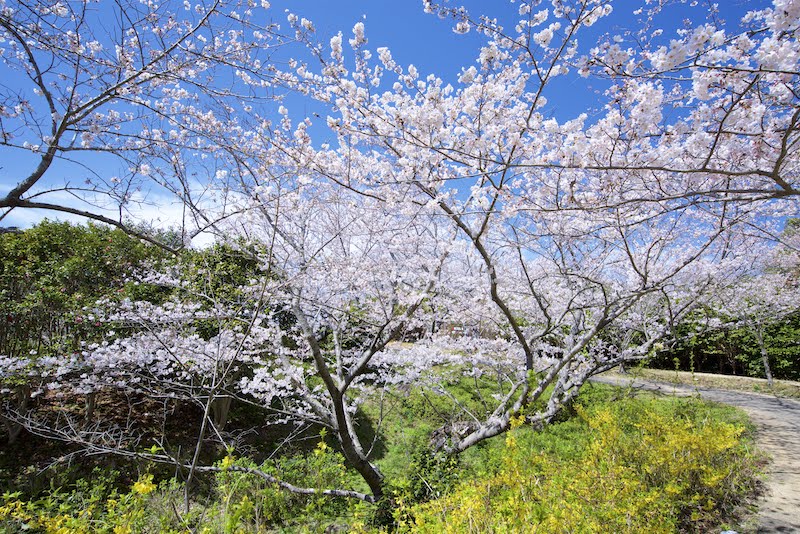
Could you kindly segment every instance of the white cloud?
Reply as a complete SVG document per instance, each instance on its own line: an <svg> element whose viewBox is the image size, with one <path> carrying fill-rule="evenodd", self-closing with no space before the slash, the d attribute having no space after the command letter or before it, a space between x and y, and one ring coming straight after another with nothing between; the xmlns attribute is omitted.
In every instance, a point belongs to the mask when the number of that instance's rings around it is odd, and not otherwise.
<svg viewBox="0 0 800 534"><path fill-rule="evenodd" d="M192 233L196 228L181 202L171 195L150 193L146 195L135 194L122 211L122 219L145 223L157 229L181 228L185 221L187 233ZM118 205L113 205L110 198L100 195L94 195L83 200L63 191L55 191L36 200L89 212L115 220L120 220L120 210ZM0 226L9 227L29 228L46 219L54 221L70 222L76 224L87 223L88 218L61 211L29 208L17 208L10 211L0 222ZM203 231L192 240L192 246L199 248L207 247L215 241L214 235ZM0 184L0 194L10 191L11 186Z"/></svg>

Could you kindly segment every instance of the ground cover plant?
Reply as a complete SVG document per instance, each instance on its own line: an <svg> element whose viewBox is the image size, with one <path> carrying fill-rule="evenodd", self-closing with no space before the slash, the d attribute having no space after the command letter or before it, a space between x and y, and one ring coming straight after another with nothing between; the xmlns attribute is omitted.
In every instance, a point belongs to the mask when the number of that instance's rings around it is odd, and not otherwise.
<svg viewBox="0 0 800 534"><path fill-rule="evenodd" d="M800 398L800 386L798 382L783 380L774 380L771 386L766 379L717 374L697 373L685 371L673 371L645 368L633 368L626 370L625 376L642 378L646 380L691 387L724 389L724 390L762 393L787 398Z"/></svg>
<svg viewBox="0 0 800 534"><path fill-rule="evenodd" d="M619 532L701 532L735 523L740 506L753 496L758 484L760 458L752 453L751 428L742 412L692 399L669 399L636 396L623 389L595 386L578 398L570 416L540 432L525 426L521 417L514 422L514 430L457 459L422 455L428 434L409 435L406 449L389 450L379 463L388 471L395 470L397 483L391 490L396 503L394 528L404 531L441 532L483 532L537 529L543 531L597 531L609 528ZM7 533L35 529L47 532L211 532L324 531L371 532L386 529L374 525L374 511L369 506L331 496L295 495L243 471L255 462L230 451L222 453L204 491L193 496L197 503L190 513L182 513L183 491L174 478L145 470L136 478L121 483L119 471L99 469L62 487L53 487L37 493L5 492L0 510L0 523ZM264 461L259 468L297 485L326 488L356 475L342 456L328 445L324 434L314 436L310 450L293 452ZM398 411L388 422L387 432L402 432L412 423L435 426L437 415L420 409L415 391L398 400Z"/></svg>
<svg viewBox="0 0 800 534"><path fill-rule="evenodd" d="M754 494L758 485L759 461L751 452L752 445L741 414L693 400L662 400L625 398L612 403L604 402L582 406L579 398L574 417L538 434L524 430L507 433L501 455L487 476L465 482L447 496L414 507L405 525L408 530L418 532L503 532L508 531L575 532L707 532L732 519L731 513L743 503L743 496ZM519 429L523 423L521 418L514 426Z"/></svg>

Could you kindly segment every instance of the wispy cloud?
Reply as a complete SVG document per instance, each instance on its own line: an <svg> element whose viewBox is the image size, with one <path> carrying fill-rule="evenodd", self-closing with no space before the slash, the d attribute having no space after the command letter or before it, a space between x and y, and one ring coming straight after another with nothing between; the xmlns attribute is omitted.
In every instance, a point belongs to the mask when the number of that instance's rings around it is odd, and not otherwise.
<svg viewBox="0 0 800 534"><path fill-rule="evenodd" d="M99 195L93 198L80 199L66 192L58 191L46 194L46 202L76 209L88 211L114 220L127 219L148 224L157 229L183 228L186 224L186 230L191 233L194 229L184 205L176 198L167 194L158 194L151 191L145 196L137 193L120 211L119 206L112 206L108 198ZM0 224L7 227L29 228L46 219L75 223L85 223L87 219L80 216L54 210L18 208L7 214ZM209 246L215 239L210 233L201 233L192 240L192 245L196 247ZM12 189L10 185L0 183L0 192L6 192Z"/></svg>

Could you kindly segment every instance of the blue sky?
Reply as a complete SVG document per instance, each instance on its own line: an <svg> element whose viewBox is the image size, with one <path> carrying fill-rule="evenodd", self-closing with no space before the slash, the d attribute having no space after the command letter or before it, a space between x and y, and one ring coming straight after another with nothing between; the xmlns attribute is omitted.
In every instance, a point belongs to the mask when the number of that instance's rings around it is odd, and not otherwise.
<svg viewBox="0 0 800 534"><path fill-rule="evenodd" d="M317 32L323 40L339 31L349 38L351 29L356 22L363 21L366 27L370 50L385 46L391 49L396 60L401 64L414 63L422 73L435 72L444 77L454 77L460 70L460 66L471 63L482 41L474 32L461 37L450 31L451 22L423 12L422 2L418 0L346 0L331 2L321 0L273 1L274 16L281 16L288 9L315 22ZM504 2L473 2L476 11L494 4L492 10L502 7L505 14L513 11L506 7L511 5Z"/></svg>
<svg viewBox="0 0 800 534"><path fill-rule="evenodd" d="M454 85L461 69L474 63L484 39L474 32L459 36L452 31L453 21L440 19L435 15L424 14L421 0L274 0L269 11L259 11L259 16L285 25L287 10L314 21L320 42L327 43L331 36L341 31L346 39L350 37L353 25L360 21L365 23L369 50L384 46L391 49L395 60L402 65L414 64L423 76L433 73ZM573 74L560 80L548 94L549 104L546 112L562 120L571 118L584 111L590 112L598 106L598 93L603 91L603 81L586 81ZM633 0L614 1L614 14L581 35L581 42L587 47L603 33L617 34L639 26L633 13L643 2ZM10 189L23 175L31 170L36 162L31 153L0 146L0 194ZM671 9L661 21L665 31L662 37L665 43L675 36L675 31L688 21L693 24L703 23L708 13L709 0L689 0ZM514 26L518 5L502 0L469 0L465 2L448 2L450 6L464 5L473 14L486 14L497 18L506 26ZM734 27L745 10L766 7L767 0L720 0L719 17L726 19L729 28ZM65 219L62 214L17 210L1 221L0 225L27 227L44 217ZM314 111L326 112L295 97L287 99L286 104L293 118L300 119ZM165 205L143 208L142 218L168 220L176 214L177 206ZM102 158L95 158L91 164L100 167L115 163ZM0 79L9 74L4 67L0 66ZM82 170L78 170L72 183L79 181ZM302 57L302 53L290 49L286 52ZM549 7L549 1L544 1L542 7ZM61 181L64 176L50 176ZM59 200L70 202L67 197Z"/></svg>
<svg viewBox="0 0 800 534"><path fill-rule="evenodd" d="M465 36L453 34L451 21L424 13L421 0L335 0L271 0L272 17L279 22L285 21L284 13L287 9L314 22L321 38L335 34L339 29L347 36L355 22L365 22L371 50L384 45L391 49L396 60L401 64L414 63L422 73L434 72L445 78L456 75L462 66L472 64L482 41L473 31ZM617 33L638 27L633 12L645 2L637 0L613 1L614 12L608 19L582 34L586 41L605 32ZM517 4L502 0L446 1L450 7L464 6L474 15L485 14L496 18L507 27L513 27L517 17ZM708 12L709 0L687 1L676 0L686 5L670 8L664 22L675 29L686 19L701 23ZM753 0L718 0L720 15L730 24L736 23L741 15L748 10L769 5L769 1ZM550 8L549 1L543 1L542 8ZM665 30L665 38L675 35Z"/></svg>
<svg viewBox="0 0 800 534"><path fill-rule="evenodd" d="M336 0L271 0L271 16L278 22L284 22L286 10L314 21L320 41L325 42L339 30L346 38L351 36L351 29L356 22L364 21L370 50L385 46L391 50L394 58L400 65L414 64L423 76L433 73L454 85L461 68L473 65L485 38L473 32L460 36L452 31L453 21L424 13L422 0ZM662 39L666 45L676 34L676 30L688 23L694 25L703 23L708 15L710 4L717 4L720 18L725 20L729 28L736 27L741 16L749 10L764 8L772 3L767 0L674 0L674 5L665 10L659 20L664 29ZM551 92L548 96L551 106L549 111L561 119L571 118L590 107L595 94L603 89L602 85L587 86L587 82L575 75L559 81L558 91ZM639 29L639 18L633 12L642 7L644 0L619 0L612 2L614 13L591 28L582 30L579 41L588 47L604 34L622 34L627 30ZM439 0L449 7L465 6L472 15L486 15L497 18L505 27L512 28L516 24L518 4L503 0ZM544 0L540 8L551 8L549 0Z"/></svg>

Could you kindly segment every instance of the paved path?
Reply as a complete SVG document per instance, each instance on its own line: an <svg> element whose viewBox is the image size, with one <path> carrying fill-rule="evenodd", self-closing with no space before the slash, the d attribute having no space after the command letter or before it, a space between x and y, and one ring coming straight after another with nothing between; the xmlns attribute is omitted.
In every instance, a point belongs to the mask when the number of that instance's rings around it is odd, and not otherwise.
<svg viewBox="0 0 800 534"><path fill-rule="evenodd" d="M601 376L593 380L620 385L630 385L655 390L668 394L691 395L698 393L706 399L739 407L747 412L757 427L756 441L760 448L773 458L768 468L767 491L759 503L759 533L800 533L800 401L777 398L769 395L667 384L615 376Z"/></svg>

